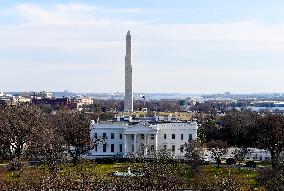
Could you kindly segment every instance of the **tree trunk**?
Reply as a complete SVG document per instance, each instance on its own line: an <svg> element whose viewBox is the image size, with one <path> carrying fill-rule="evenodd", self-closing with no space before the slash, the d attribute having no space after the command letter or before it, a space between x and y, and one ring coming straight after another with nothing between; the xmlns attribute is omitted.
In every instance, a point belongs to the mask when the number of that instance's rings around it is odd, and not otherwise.
<svg viewBox="0 0 284 191"><path fill-rule="evenodd" d="M21 154L21 148L17 146L17 148L15 148L15 155L18 160L20 160Z"/></svg>
<svg viewBox="0 0 284 191"><path fill-rule="evenodd" d="M270 151L271 155L271 160L272 168L275 169L276 169L279 163L279 154L275 153L275 151Z"/></svg>
<svg viewBox="0 0 284 191"><path fill-rule="evenodd" d="M75 151L75 153L73 157L73 165L76 166L80 155L80 152L78 148L76 148Z"/></svg>
<svg viewBox="0 0 284 191"><path fill-rule="evenodd" d="M78 158L76 154L75 154L73 158L73 165L76 166L77 166L77 162Z"/></svg>

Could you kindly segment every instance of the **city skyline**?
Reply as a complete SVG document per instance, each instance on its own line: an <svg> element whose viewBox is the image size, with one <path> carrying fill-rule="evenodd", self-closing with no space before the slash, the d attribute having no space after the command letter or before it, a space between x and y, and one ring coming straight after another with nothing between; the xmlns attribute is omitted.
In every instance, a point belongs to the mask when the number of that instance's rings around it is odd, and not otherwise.
<svg viewBox="0 0 284 191"><path fill-rule="evenodd" d="M53 0L46 2L16 0L12 1L2 0L0 7L0 71L1 81L0 91L62 91L66 89L75 92L124 92L124 77L125 31L130 30L135 40L133 44L133 62L135 66L133 70L133 91L149 93L222 93L228 91L235 93L284 93L281 85L284 81L282 77L284 54L284 13L282 13L284 2L277 0L268 1L260 0L244 1L218 0L214 1L204 0L197 1L191 0L178 0L174 2L167 0L158 0L154 2L149 0L143 2L126 0L118 1L111 0L103 1L63 1Z"/></svg>

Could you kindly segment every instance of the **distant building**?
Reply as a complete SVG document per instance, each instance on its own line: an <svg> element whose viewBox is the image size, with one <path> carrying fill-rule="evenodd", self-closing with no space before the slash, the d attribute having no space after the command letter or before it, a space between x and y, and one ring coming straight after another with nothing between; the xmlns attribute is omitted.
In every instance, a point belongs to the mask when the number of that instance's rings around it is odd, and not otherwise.
<svg viewBox="0 0 284 191"><path fill-rule="evenodd" d="M13 96L13 102L18 103L31 103L31 99L29 98L18 95L14 95L16 96Z"/></svg>
<svg viewBox="0 0 284 191"><path fill-rule="evenodd" d="M32 103L37 104L47 105L56 106L64 106L71 105L72 101L70 98L64 97L62 98L55 98L51 99L47 98L41 99L32 99Z"/></svg>
<svg viewBox="0 0 284 191"><path fill-rule="evenodd" d="M78 102L82 103L82 105L92 105L94 103L92 98L88 97L83 97L81 98L77 98Z"/></svg>
<svg viewBox="0 0 284 191"><path fill-rule="evenodd" d="M230 96L232 94L229 92L225 92L225 96Z"/></svg>
<svg viewBox="0 0 284 191"><path fill-rule="evenodd" d="M8 104L12 104L13 102L13 96L11 95L5 95L2 91L2 93L0 97L0 104L2 105L5 104L3 105Z"/></svg>
<svg viewBox="0 0 284 191"><path fill-rule="evenodd" d="M54 96L53 95L51 92L48 92L42 91L44 92L40 92L39 97L40 95L43 99L47 99L45 98L50 99Z"/></svg>

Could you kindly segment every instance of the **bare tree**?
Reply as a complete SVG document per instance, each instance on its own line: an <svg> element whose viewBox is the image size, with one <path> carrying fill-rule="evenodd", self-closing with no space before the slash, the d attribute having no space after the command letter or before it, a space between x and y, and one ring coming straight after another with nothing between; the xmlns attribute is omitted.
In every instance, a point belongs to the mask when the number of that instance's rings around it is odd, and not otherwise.
<svg viewBox="0 0 284 191"><path fill-rule="evenodd" d="M235 158L238 163L238 164L239 174L241 169L241 164L245 159L246 155L250 153L251 152L249 148L245 147L240 147L242 148L237 148L233 153Z"/></svg>
<svg viewBox="0 0 284 191"><path fill-rule="evenodd" d="M284 168L283 164L281 165L279 165L277 170L269 168L266 168L260 169L256 178L257 181L260 185L264 186L267 190L272 191L280 191L284 190L284 175L283 177L284 172Z"/></svg>
<svg viewBox="0 0 284 191"><path fill-rule="evenodd" d="M52 115L48 115L46 114L43 119L42 126L38 131L38 133L32 138L30 146L29 145L27 152L28 159L37 162L43 162L47 164L51 170L54 170L58 162L62 162L66 160L66 150L64 146L64 141L62 136L56 131L56 127L54 121L54 116Z"/></svg>
<svg viewBox="0 0 284 191"><path fill-rule="evenodd" d="M98 138L94 140L91 140L90 135L90 118L86 114L78 112L74 112L66 110L65 111L61 111L56 114L54 122L55 121L57 128L57 133L63 138L65 147L69 154L72 158L73 164L76 165L81 155L92 149L96 146L102 142L104 142L104 138Z"/></svg>
<svg viewBox="0 0 284 191"><path fill-rule="evenodd" d="M10 149L10 154L18 159L22 157L30 143L29 143L36 134L41 126L42 118L42 113L37 107L26 105L21 106L3 106L0 111L0 136L2 141L9 144Z"/></svg>
<svg viewBox="0 0 284 191"><path fill-rule="evenodd" d="M259 147L269 150L271 154L271 158L272 166L274 169L278 167L281 152L283 152L284 148L284 117L279 115L272 114L268 114L261 117L258 122L257 127L255 130L255 132L257 136L257 142Z"/></svg>
<svg viewBox="0 0 284 191"><path fill-rule="evenodd" d="M228 150L228 146L227 143L219 140L213 140L209 142L206 145L206 146L209 150L215 159L216 159L218 166L219 167L221 163L221 157L226 154Z"/></svg>
<svg viewBox="0 0 284 191"><path fill-rule="evenodd" d="M204 152L202 144L197 140L190 140L190 141L184 144L181 148L182 151L185 152L185 158L191 165L194 171L197 167L202 164L202 159Z"/></svg>

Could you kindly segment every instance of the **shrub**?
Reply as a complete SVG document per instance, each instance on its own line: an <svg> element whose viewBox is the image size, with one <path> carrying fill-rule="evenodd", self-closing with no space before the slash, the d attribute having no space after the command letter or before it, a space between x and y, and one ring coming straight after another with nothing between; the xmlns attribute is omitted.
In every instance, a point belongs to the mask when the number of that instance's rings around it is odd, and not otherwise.
<svg viewBox="0 0 284 191"><path fill-rule="evenodd" d="M115 163L115 162L114 158L98 158L94 161L98 164L111 164Z"/></svg>
<svg viewBox="0 0 284 191"><path fill-rule="evenodd" d="M253 161L247 161L245 166L247 167L251 167L256 168L257 166L257 164Z"/></svg>
<svg viewBox="0 0 284 191"><path fill-rule="evenodd" d="M6 170L9 171L14 171L21 170L23 168L23 164L19 161L12 161L6 166Z"/></svg>
<svg viewBox="0 0 284 191"><path fill-rule="evenodd" d="M269 169L271 168L266 168L259 170L258 176L256 178L257 182L262 186L264 186L267 190L272 191L277 191L284 190L284 178L283 174L284 172L284 168L283 166L279 166L277 170Z"/></svg>
<svg viewBox="0 0 284 191"><path fill-rule="evenodd" d="M231 165L236 164L236 160L233 158L228 158L227 160L226 158L226 163L227 165Z"/></svg>

